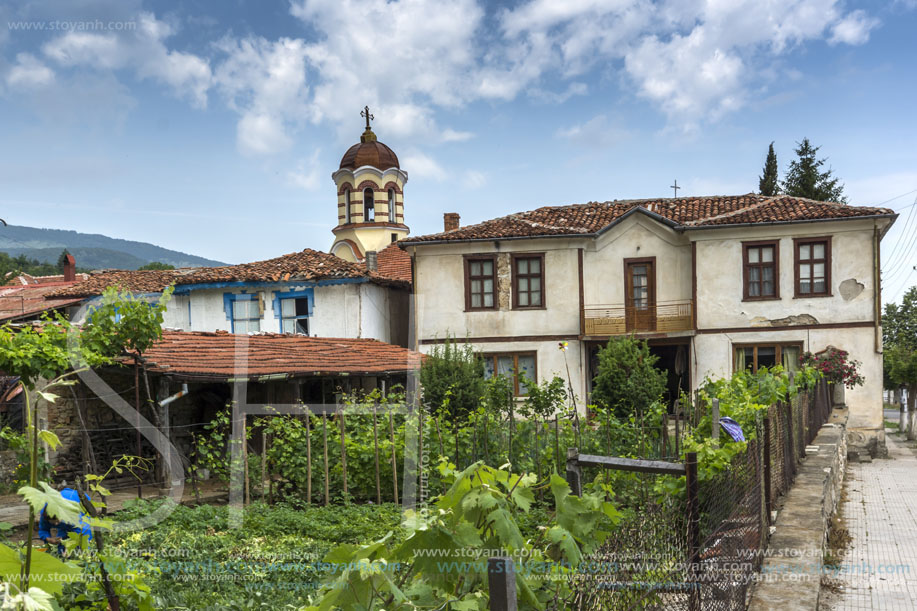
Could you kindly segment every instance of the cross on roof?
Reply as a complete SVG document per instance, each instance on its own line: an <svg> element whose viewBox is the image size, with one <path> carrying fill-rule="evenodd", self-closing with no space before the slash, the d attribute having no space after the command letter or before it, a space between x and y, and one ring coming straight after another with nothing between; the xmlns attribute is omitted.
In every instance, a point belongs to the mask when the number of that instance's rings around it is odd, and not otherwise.
<svg viewBox="0 0 917 611"><path fill-rule="evenodd" d="M674 189L674 197L678 198L677 197L677 190L683 188L677 185L677 180L676 178L673 185L669 187Z"/></svg>
<svg viewBox="0 0 917 611"><path fill-rule="evenodd" d="M368 106L365 106L363 111L361 111L361 117L366 117L366 129L369 130L370 128L370 120L374 120L374 116L370 112Z"/></svg>

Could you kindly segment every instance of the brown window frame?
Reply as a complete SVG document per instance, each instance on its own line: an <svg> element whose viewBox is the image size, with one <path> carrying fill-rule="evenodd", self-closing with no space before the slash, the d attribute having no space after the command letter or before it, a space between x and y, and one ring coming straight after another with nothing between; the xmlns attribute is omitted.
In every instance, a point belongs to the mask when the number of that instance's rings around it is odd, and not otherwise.
<svg viewBox="0 0 917 611"><path fill-rule="evenodd" d="M526 253L513 253L511 256L512 274L512 297L514 310L531 310L546 309L545 272L545 255L543 252L537 253ZM518 295L519 295L518 281L521 277L528 278L540 278L541 290L541 303L538 305L529 305L525 306L519 305ZM517 263L521 259L536 259L540 260L540 274L518 274ZM527 292L531 293L531 289Z"/></svg>
<svg viewBox="0 0 917 611"><path fill-rule="evenodd" d="M519 397L527 396L527 394L521 394L519 386L518 361L519 357L533 357L533 378L531 382L532 385L537 385L537 372L538 360L536 351L522 351L518 352L508 352L480 353L481 359L493 359L493 369L495 376L497 371L497 362L498 357L513 357L513 362L514 366L512 379L514 396Z"/></svg>
<svg viewBox="0 0 917 611"><path fill-rule="evenodd" d="M495 254L481 254L477 255L463 255L465 298L465 311L493 311L498 310L499 296L499 289L497 271L497 258ZM470 264L475 261L489 261L493 262L493 271L492 275L493 283L493 306L488 306L472 307L472 302ZM486 278L489 276L475 276L475 278ZM482 305L484 300L482 292Z"/></svg>
<svg viewBox="0 0 917 611"><path fill-rule="evenodd" d="M818 237L794 238L794 298L832 297L831 276L831 236L820 236ZM808 259L804 261L812 265L818 262L824 262L825 268L825 291L819 292L802 293L800 290L801 283L800 270L800 266L803 262L800 258L800 246L808 244L816 244L820 243L825 243L825 259Z"/></svg>
<svg viewBox="0 0 917 611"><path fill-rule="evenodd" d="M732 366L734 371L736 370L735 363L735 353L737 349L754 348L752 368L752 373L756 373L758 369L758 357L757 353L759 348L775 348L775 360L777 364L782 364L782 349L786 347L792 347L799 348L801 356L803 353L804 342L800 341L776 342L766 342L736 343L732 343Z"/></svg>
<svg viewBox="0 0 917 611"><path fill-rule="evenodd" d="M743 272L743 301L759 301L780 300L779 250L779 240L761 240L759 241L752 241L742 242ZM748 252L749 248L759 248L771 245L774 249L774 259L773 263L774 273L774 295L760 296L751 296L749 293L749 271L752 266L762 269L766 266L760 263L754 264L749 263L748 258Z"/></svg>

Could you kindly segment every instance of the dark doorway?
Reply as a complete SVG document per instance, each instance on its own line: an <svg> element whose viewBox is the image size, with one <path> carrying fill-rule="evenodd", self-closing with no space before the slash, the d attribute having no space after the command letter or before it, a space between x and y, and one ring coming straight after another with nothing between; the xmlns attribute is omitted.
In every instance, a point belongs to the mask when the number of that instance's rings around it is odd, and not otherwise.
<svg viewBox="0 0 917 611"><path fill-rule="evenodd" d="M672 413L674 404L682 392L690 394L690 371L689 364L690 344L667 344L655 345L651 339L650 343L650 352L659 358L655 365L656 368L667 372L666 394L665 399L670 413Z"/></svg>

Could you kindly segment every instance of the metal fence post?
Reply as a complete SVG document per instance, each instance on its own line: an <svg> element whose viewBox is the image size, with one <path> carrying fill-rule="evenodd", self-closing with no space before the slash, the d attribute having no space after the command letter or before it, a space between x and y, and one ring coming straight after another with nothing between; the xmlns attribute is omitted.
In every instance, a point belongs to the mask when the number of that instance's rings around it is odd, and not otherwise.
<svg viewBox="0 0 917 611"><path fill-rule="evenodd" d="M693 452L688 452L685 457L687 512L687 528L689 560L689 573L688 578L691 589L689 607L690 611L696 611L700 609L700 585L697 575L701 544L700 533L697 470L697 454Z"/></svg>
<svg viewBox="0 0 917 611"><path fill-rule="evenodd" d="M567 450L566 477L568 483L571 489L571 493L576 496L582 496L582 470L578 463L578 458L579 454L578 449L574 447Z"/></svg>
<svg viewBox="0 0 917 611"><path fill-rule="evenodd" d="M517 598L514 565L512 557L490 557L487 564L488 570L489 604L490 611L517 611Z"/></svg>

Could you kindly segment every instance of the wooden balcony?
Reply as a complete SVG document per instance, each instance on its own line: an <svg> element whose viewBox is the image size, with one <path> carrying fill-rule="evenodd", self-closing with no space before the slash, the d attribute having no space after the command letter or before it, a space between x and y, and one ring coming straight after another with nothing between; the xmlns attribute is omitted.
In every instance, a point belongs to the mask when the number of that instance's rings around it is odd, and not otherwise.
<svg viewBox="0 0 917 611"><path fill-rule="evenodd" d="M635 333L665 333L689 331L693 329L693 304L690 300L663 302L641 308L623 305L599 305L584 307L585 336L608 336Z"/></svg>

